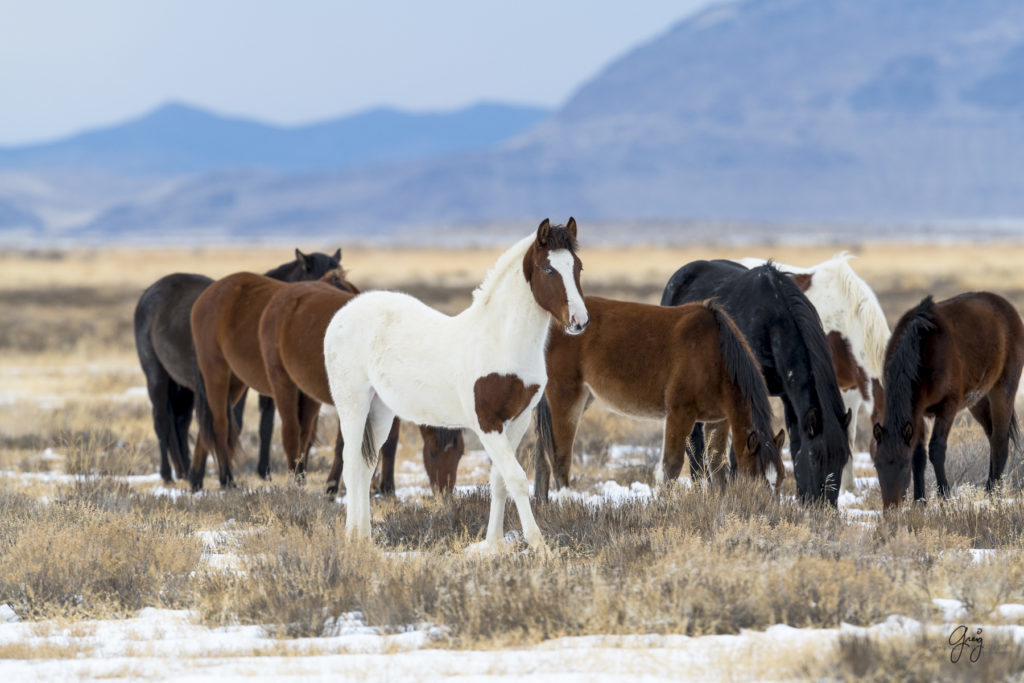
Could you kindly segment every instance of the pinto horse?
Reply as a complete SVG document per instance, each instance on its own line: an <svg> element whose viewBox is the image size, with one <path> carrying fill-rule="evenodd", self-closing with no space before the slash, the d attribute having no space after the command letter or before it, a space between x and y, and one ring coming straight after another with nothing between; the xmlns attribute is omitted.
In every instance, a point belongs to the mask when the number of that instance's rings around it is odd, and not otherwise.
<svg viewBox="0 0 1024 683"><path fill-rule="evenodd" d="M300 454L307 452L321 404L332 404L324 360L324 339L327 326L335 313L354 298L354 294L320 282L307 282L280 288L269 300L263 310L258 326L259 342L267 378L282 421L281 433L283 446L289 463L298 461ZM462 431L422 426L424 464L432 487L443 492L450 492L455 484L458 463L464 451ZM381 472L380 491L385 494L394 494L394 466L399 424L397 418L381 450ZM339 430L334 462L327 481L327 494L337 493L341 471L343 441Z"/></svg>
<svg viewBox="0 0 1024 683"><path fill-rule="evenodd" d="M782 398L794 465L794 473L800 497L814 501L823 498L836 506L841 471L851 454L846 432L852 413L844 409L824 332L817 312L793 281L770 263L751 269L730 261L693 261L681 268L671 277L663 293L661 305L675 305L715 297L744 334L761 366L769 393ZM702 468L702 435L696 427L692 439L691 474L695 481L706 476Z"/></svg>
<svg viewBox="0 0 1024 683"><path fill-rule="evenodd" d="M711 422L728 421L736 445L739 471L762 479L770 466L775 468L777 486L785 474L780 452L785 433L772 437L770 402L759 364L736 325L716 303L708 302L665 307L588 296L584 299L590 318L590 331L586 335L568 336L555 329L550 334L547 350L548 381L544 400L537 406L537 445L535 495L542 500L548 498L549 470L553 468L556 488L568 487L573 443L579 420L591 393L610 410L638 419L664 421L663 466L656 471L658 481L677 479L684 462L687 440L696 421Z"/></svg>
<svg viewBox="0 0 1024 683"><path fill-rule="evenodd" d="M571 334L583 333L589 321L579 282L581 263L576 254L576 222L571 217L565 226L552 226L546 218L535 231L502 254L475 291L470 307L454 317L446 315L403 293L371 292L355 298L335 315L327 329L324 345L327 373L344 440L343 479L348 491L347 534L355 538L370 538L369 486L378 448L396 415L418 423L468 428L476 434L491 459L491 507L484 549L496 550L502 545L504 508L509 493L515 502L527 544L539 551L545 544L530 508L528 480L514 453L530 421L530 412L542 395L547 378L544 353L552 317Z"/></svg>
<svg viewBox="0 0 1024 683"><path fill-rule="evenodd" d="M990 443L990 463L986 489L990 492L1000 479L1009 455L1009 441L1017 442L1018 426L1014 410L1014 402L1024 360L1024 324L1015 308L1006 299L989 292L970 292L935 304L931 295L901 317L886 349L884 419L873 426L873 455L884 507L898 506L907 491L912 473L915 500L924 500L926 458L932 462L941 498L950 494L944 466L948 435L957 413L965 407L982 426ZM934 416L932 435L926 452L924 438L924 416Z"/></svg>
<svg viewBox="0 0 1024 683"><path fill-rule="evenodd" d="M183 480L188 475L191 461L188 438L195 399L194 394L200 381L196 373L195 349L192 338L190 316L192 306L201 293L213 282L211 278L198 274L176 273L161 278L145 290L138 301L134 314L134 328L136 347L147 385L148 394L152 404L152 415L160 452L160 473L165 482L172 482L172 464L176 477ZM305 254L296 248L295 260L281 265L267 272L266 277L287 282L314 280L339 267L341 249L330 256L321 253ZM273 426L274 405L269 397L260 397L260 462L262 468L268 460ZM235 407L235 417L240 427L244 405L244 394ZM205 449L196 457L206 457Z"/></svg>
<svg viewBox="0 0 1024 683"><path fill-rule="evenodd" d="M853 416L848 427L848 439L852 452L855 444L857 417L862 407L873 422L881 417L875 412L876 398L882 390L885 347L891 335L884 312L870 286L859 277L849 264L850 254L843 252L824 262L805 268L776 263L776 267L790 275L817 311L826 334L844 403ZM852 457L843 470L840 490L855 491ZM745 258L737 261L748 268L765 264L765 259Z"/></svg>
<svg viewBox="0 0 1024 683"><path fill-rule="evenodd" d="M251 273L241 272L222 278L209 285L196 300L191 313L191 324L198 368L202 379L198 386L197 407L201 439L214 450L217 460L221 486L230 486L232 481L231 464L237 445L238 430L229 409L249 386L262 395L272 397L273 393L262 358L258 331L260 318L271 297L289 284ZM320 277L320 282L351 292L358 291L345 277L344 271L339 266ZM190 471L190 481L194 491L202 488L207 458L195 460ZM297 474L303 474L305 461L289 450L288 469ZM260 462L261 474L263 469L268 463Z"/></svg>

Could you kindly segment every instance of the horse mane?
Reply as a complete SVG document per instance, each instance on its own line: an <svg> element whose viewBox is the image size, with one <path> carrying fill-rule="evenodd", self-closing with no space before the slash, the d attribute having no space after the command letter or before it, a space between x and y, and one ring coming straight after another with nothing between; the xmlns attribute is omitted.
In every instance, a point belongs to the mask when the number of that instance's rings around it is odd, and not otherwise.
<svg viewBox="0 0 1024 683"><path fill-rule="evenodd" d="M914 393L919 377L921 361L921 342L924 337L938 329L938 321L936 316L933 298L929 294L913 310L904 315L898 323L891 342L892 350L885 368L886 399L885 404L885 424L898 428L909 419L909 414L903 414L904 409L909 412L912 406Z"/></svg>
<svg viewBox="0 0 1024 683"><path fill-rule="evenodd" d="M844 251L815 267L815 270L828 270L833 273L842 297L850 304L845 310L849 320L861 326L864 331L864 358L860 360L866 363L868 372L871 376L881 378L884 373L885 349L891 335L885 315L873 290L857 275L848 262L854 255Z"/></svg>
<svg viewBox="0 0 1024 683"><path fill-rule="evenodd" d="M771 441L772 435L772 421L773 415L764 378L759 365L745 337L725 310L719 306L713 298L702 302L703 306L714 315L719 328L719 345L730 380L738 388L743 399L749 402L754 428L761 437ZM768 457L768 449L760 448L757 453L762 470L766 471L768 464L778 468L782 463L777 463Z"/></svg>
<svg viewBox="0 0 1024 683"><path fill-rule="evenodd" d="M822 414L823 432L829 442L827 452L831 454L843 452L847 437L846 432L839 423L839 416L845 413L826 337L817 311L795 283L778 268L770 259L759 269L768 274L769 281L785 302L785 307L791 314L796 330L809 356L811 376L815 386L815 392ZM824 425L831 421L836 422L836 430L824 430ZM842 439L843 445L831 443L829 436Z"/></svg>
<svg viewBox="0 0 1024 683"><path fill-rule="evenodd" d="M528 235L504 252L487 272L482 282L473 292L473 304L487 305L493 292L499 288L499 284L511 274L521 275L524 255L537 237L535 232ZM566 249L575 254L578 247L577 242L573 239L564 225L551 226L548 239L548 246L551 250Z"/></svg>

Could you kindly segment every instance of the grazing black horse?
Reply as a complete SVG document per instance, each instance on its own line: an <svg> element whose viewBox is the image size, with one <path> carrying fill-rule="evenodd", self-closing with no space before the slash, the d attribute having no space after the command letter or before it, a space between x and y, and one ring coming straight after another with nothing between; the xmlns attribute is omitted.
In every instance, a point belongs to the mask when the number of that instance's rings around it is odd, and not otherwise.
<svg viewBox="0 0 1024 683"><path fill-rule="evenodd" d="M194 393L199 382L190 319L192 304L214 280L201 275L176 273L162 278L146 289L140 298L134 313L134 326L136 346L152 406L154 425L160 448L160 473L165 482L172 481L172 463L176 478L186 479L190 466L188 432L193 413ZM340 266L341 249L329 256L322 253L305 254L296 249L296 258L265 273L267 277L287 282L315 280ZM274 419L274 405L272 397L260 396L260 443L258 473L265 479L269 473L269 455ZM240 428L245 399L244 394L235 407L235 417Z"/></svg>
<svg viewBox="0 0 1024 683"><path fill-rule="evenodd" d="M836 506L842 468L851 455L846 430L852 415L844 409L827 342L816 310L794 282L770 263L751 269L729 260L693 261L675 272L664 289L661 305L676 305L715 297L743 332L760 364L770 394L782 398L794 465L794 473L801 499L814 501L824 498ZM703 461L704 440L701 425L697 425L691 437L690 451L691 475L696 482L707 476Z"/></svg>

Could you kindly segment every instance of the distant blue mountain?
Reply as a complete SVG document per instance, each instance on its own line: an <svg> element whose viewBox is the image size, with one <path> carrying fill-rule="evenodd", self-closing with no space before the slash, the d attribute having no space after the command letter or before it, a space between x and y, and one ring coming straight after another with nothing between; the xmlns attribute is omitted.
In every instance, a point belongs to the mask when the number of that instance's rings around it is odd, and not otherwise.
<svg viewBox="0 0 1024 683"><path fill-rule="evenodd" d="M25 170L96 171L123 173L167 174L207 172L235 169L255 169L284 173L334 171L443 156L483 149L521 133L550 114L545 109L498 104L480 104L457 111L441 113L413 113L383 108L316 124L288 128L221 116L194 107L172 103L161 107L136 120L46 144L0 149L0 168Z"/></svg>

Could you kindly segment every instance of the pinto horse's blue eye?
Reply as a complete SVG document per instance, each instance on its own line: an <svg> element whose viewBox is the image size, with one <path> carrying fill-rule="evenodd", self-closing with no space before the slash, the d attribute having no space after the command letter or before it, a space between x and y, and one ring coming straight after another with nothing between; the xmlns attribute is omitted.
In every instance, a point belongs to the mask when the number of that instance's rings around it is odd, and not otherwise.
<svg viewBox="0 0 1024 683"><path fill-rule="evenodd" d="M553 274L553 269L549 267L544 267L543 269L546 274Z"/></svg>

